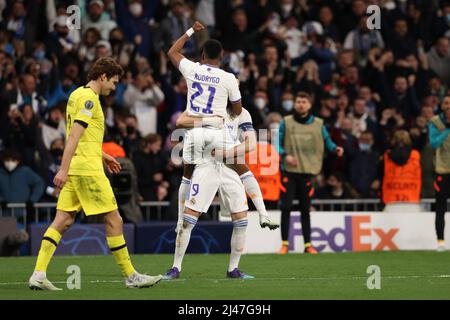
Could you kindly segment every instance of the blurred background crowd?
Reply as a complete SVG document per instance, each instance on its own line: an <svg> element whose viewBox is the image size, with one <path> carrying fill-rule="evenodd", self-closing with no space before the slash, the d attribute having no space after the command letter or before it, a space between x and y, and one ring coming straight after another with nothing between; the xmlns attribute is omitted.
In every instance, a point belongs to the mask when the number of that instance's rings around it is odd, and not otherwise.
<svg viewBox="0 0 450 320"><path fill-rule="evenodd" d="M276 129L283 116L292 113L295 95L299 90L308 92L314 97L313 114L323 119L332 139L346 150L343 159L331 154L326 156L322 174L317 177L317 199L378 198L382 179L380 157L390 147L393 134L400 129L407 131L413 148L420 151L422 168L422 197L433 198L433 152L427 140L427 122L437 113L450 84L450 1L431 0L147 0L40 0L16 1L0 0L0 149L2 156L0 175L0 202L4 208L7 203L18 202L32 204L39 201L54 202L58 195L51 182L59 167L64 146L65 122L65 106L69 95L77 86L85 84L86 73L97 57L114 56L127 71L113 95L101 98L106 121L105 150L123 160L131 178L116 179L115 190L126 199L130 186L137 201L170 201L172 205L168 219L175 219L178 189L182 173L181 165L171 160L170 153L175 144L169 139L178 115L185 109L187 89L185 80L169 62L165 52L197 19L207 27L207 32L195 34L187 43L182 53L191 59L198 61L202 43L210 37L220 40L226 52L222 65L239 79L244 106L252 116L255 128ZM368 30L366 9L371 3L381 7L381 30ZM68 29L67 24L67 8L74 3L80 7L81 29Z"/></svg>

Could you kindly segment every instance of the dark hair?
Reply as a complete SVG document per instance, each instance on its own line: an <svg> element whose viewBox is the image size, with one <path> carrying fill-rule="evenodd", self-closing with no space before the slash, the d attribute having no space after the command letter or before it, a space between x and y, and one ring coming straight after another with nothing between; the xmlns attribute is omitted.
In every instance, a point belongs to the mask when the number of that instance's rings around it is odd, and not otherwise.
<svg viewBox="0 0 450 320"><path fill-rule="evenodd" d="M98 80L104 73L108 80L117 75L117 76L121 77L123 75L124 71L120 64L112 58L108 57L104 57L97 60L94 64L89 71L87 78L88 81L94 80Z"/></svg>
<svg viewBox="0 0 450 320"><path fill-rule="evenodd" d="M9 159L14 159L19 161L20 163L21 159L21 156L19 152L14 149L6 149L8 150L4 150L1 156L2 161Z"/></svg>
<svg viewBox="0 0 450 320"><path fill-rule="evenodd" d="M203 50L205 57L205 58L210 59L217 60L215 59L220 59L223 49L222 45L218 40L212 39L210 39L205 42L203 46Z"/></svg>
<svg viewBox="0 0 450 320"><path fill-rule="evenodd" d="M328 179L332 177L335 177L337 181L342 182L340 183L344 183L345 181L344 175L341 172L337 171L338 172L334 172L330 174L329 173Z"/></svg>
<svg viewBox="0 0 450 320"><path fill-rule="evenodd" d="M160 135L155 133L150 133L152 134L149 134L142 139L142 145L144 146L148 144L153 144L157 142L162 141L162 139Z"/></svg>
<svg viewBox="0 0 450 320"><path fill-rule="evenodd" d="M311 104L312 102L312 98L310 94L306 92L302 91L301 91L296 94L296 99L298 98L307 99Z"/></svg>

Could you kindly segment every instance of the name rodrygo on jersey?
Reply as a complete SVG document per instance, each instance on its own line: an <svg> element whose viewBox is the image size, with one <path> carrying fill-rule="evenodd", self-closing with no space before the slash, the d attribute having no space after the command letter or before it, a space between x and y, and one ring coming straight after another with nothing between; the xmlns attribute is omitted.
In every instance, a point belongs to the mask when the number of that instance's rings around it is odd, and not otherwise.
<svg viewBox="0 0 450 320"><path fill-rule="evenodd" d="M226 108L229 100L233 103L239 102L241 98L238 81L234 75L217 67L208 65L203 65L197 62L193 62L184 57L180 62L179 69L186 80L188 89L186 109L189 115L194 115L203 117L214 116L220 116L225 117L227 114Z"/></svg>

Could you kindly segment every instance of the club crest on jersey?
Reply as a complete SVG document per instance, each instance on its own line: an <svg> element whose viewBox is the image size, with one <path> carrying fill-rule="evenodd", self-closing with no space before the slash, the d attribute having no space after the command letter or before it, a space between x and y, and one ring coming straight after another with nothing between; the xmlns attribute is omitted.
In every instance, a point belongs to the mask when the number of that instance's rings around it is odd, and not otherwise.
<svg viewBox="0 0 450 320"><path fill-rule="evenodd" d="M85 108L88 110L92 109L94 105L93 101L89 100L88 99L85 103Z"/></svg>

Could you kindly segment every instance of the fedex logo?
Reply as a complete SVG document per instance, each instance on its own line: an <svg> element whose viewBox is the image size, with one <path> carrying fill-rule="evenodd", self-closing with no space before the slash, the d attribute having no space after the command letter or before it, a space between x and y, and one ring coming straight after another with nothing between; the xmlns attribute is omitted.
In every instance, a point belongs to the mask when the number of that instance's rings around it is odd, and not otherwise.
<svg viewBox="0 0 450 320"><path fill-rule="evenodd" d="M332 251L336 252L349 251L361 251L382 250L386 249L391 250L399 249L395 243L394 238L400 228L391 228L387 231L380 228L371 228L371 215L356 215L354 216L344 216L344 227L335 227L328 231L319 227L312 227L311 234L311 240L314 246L319 252L328 248ZM300 215L291 215L289 235L290 250L294 250L295 237L303 235L300 223Z"/></svg>

